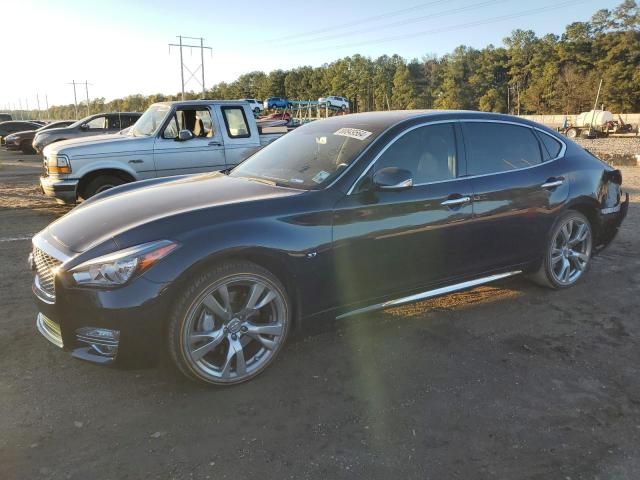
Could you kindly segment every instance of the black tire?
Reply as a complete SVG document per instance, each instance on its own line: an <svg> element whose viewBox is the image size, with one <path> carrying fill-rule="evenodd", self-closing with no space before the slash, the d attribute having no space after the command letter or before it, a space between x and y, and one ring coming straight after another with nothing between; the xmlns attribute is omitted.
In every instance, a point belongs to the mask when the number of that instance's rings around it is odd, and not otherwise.
<svg viewBox="0 0 640 480"><path fill-rule="evenodd" d="M25 154L35 154L36 150L32 147L32 142L27 140L22 142L21 141L20 147L21 151Z"/></svg>
<svg viewBox="0 0 640 480"><path fill-rule="evenodd" d="M531 280L541 286L553 289L561 289L571 287L581 280L587 272L590 267L593 241L593 232L592 227L587 217L578 211L571 210L566 212L557 220L548 237L544 252L544 257L538 270L535 273L528 275ZM587 235L588 240L585 246L585 252L587 259L583 268L575 280L569 280L565 282L559 280L553 266L554 265L553 258L559 258L553 254L558 251L556 240L561 233L561 230L573 220L576 224L584 224L588 230ZM570 264L573 262L565 256L563 260Z"/></svg>
<svg viewBox="0 0 640 480"><path fill-rule="evenodd" d="M86 200L95 195L113 187L127 183L124 179L115 175L100 175L87 183L82 190L80 195L83 200Z"/></svg>
<svg viewBox="0 0 640 480"><path fill-rule="evenodd" d="M573 139L578 137L579 135L579 130L575 128L570 128L566 131L566 135L568 139L569 138Z"/></svg>
<svg viewBox="0 0 640 480"><path fill-rule="evenodd" d="M173 364L182 375L197 382L213 385L234 385L253 379L267 368L275 359L285 343L290 329L292 308L285 288L278 278L266 269L251 262L238 260L226 262L213 267L205 273L190 281L176 300L168 321L167 332L167 341L169 356ZM207 354L224 354L230 367L233 358L235 363L236 377L224 378L224 375L217 376L215 372L211 373L209 363L203 366L200 360L194 360L186 348L189 343L186 335L192 335L193 319L198 317L198 309L202 309L204 299L218 292L220 287L224 285L229 297L234 292L225 286L241 279L255 279L264 284L279 297L278 304L282 306L282 333L276 337L278 346L270 351L262 363L258 362L255 369L241 376L237 373L238 367L236 356L231 353L230 324L240 317L238 313L231 314L234 318L221 325L218 330L223 326L226 340L222 340L208 353L201 356L201 360L207 362ZM239 333L237 341L241 342L243 333ZM249 361L246 368L250 368ZM244 364L244 352L242 356Z"/></svg>
<svg viewBox="0 0 640 480"><path fill-rule="evenodd" d="M260 114L260 109L259 107L255 107L254 110L253 110L256 115L259 114Z"/></svg>

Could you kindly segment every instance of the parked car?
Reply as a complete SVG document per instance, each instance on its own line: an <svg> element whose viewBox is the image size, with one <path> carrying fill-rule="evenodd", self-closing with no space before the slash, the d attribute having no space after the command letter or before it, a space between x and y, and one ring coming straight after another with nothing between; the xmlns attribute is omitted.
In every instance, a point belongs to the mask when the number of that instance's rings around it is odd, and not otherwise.
<svg viewBox="0 0 640 480"><path fill-rule="evenodd" d="M86 199L109 188L128 182L162 176L199 173L227 169L236 165L260 148L284 133L278 132L262 135L248 104L243 101L222 101L200 100L194 101L160 103L152 105L131 129L116 135L106 135L75 139L50 145L43 150L45 175L39 180L44 193L63 203L73 203L79 198Z"/></svg>
<svg viewBox="0 0 640 480"><path fill-rule="evenodd" d="M331 108L336 108L344 111L349 109L349 103L347 99L343 97L333 96L328 96L326 97L320 97L317 101L321 104L325 104Z"/></svg>
<svg viewBox="0 0 640 480"><path fill-rule="evenodd" d="M552 130L519 117L475 112L404 111L367 113L334 117L301 126L261 150L227 174L217 173L177 178L156 178L114 188L94 197L34 236L31 260L35 274L34 291L38 308L37 327L50 342L71 352L73 356L101 364L116 364L167 349L174 364L189 378L212 384L233 384L252 379L272 363L294 327L331 315L341 318L461 290L523 273L545 286L559 290L570 287L584 277L594 256L612 241L627 212L629 200L621 191L621 173Z"/></svg>
<svg viewBox="0 0 640 480"><path fill-rule="evenodd" d="M91 115L75 122L67 127L49 130L36 134L32 144L33 148L39 153L48 145L57 142L74 138L85 137L107 134L113 134L127 128L136 122L142 114L135 112L116 112L112 113L102 113Z"/></svg>
<svg viewBox="0 0 640 480"><path fill-rule="evenodd" d="M270 97L265 100L263 105L265 109L288 108L292 106L292 103L288 100L284 98L278 97Z"/></svg>
<svg viewBox="0 0 640 480"><path fill-rule="evenodd" d="M4 122L0 122L0 144L4 145L5 137L10 134L25 130L36 129L41 127L43 125L30 121L6 121Z"/></svg>
<svg viewBox="0 0 640 480"><path fill-rule="evenodd" d="M251 109L256 115L261 113L264 109L263 103L256 99L242 99L240 100L245 101L249 103Z"/></svg>
<svg viewBox="0 0 640 480"><path fill-rule="evenodd" d="M0 122L10 121L13 119L11 114L5 113L0 113Z"/></svg>
<svg viewBox="0 0 640 480"><path fill-rule="evenodd" d="M32 143L34 138L37 133L55 128L62 128L70 125L75 122L70 120L63 121L58 121L47 124L36 129L21 131L8 135L5 139L5 147L9 150L20 150L24 153L35 153Z"/></svg>

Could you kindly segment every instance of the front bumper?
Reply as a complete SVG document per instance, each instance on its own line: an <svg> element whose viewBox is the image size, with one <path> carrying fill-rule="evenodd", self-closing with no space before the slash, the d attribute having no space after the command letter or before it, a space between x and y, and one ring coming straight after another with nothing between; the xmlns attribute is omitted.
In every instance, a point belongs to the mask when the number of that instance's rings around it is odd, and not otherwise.
<svg viewBox="0 0 640 480"><path fill-rule="evenodd" d="M5 140L4 147L8 150L18 150L21 148L20 145L20 140Z"/></svg>
<svg viewBox="0 0 640 480"><path fill-rule="evenodd" d="M157 358L157 354L163 347L162 339L164 320L169 310L169 304L163 296L167 286L148 281L142 276L127 285L116 289L68 288L64 279L56 278L56 292L54 301L43 299L34 281L34 297L38 312L36 323L38 331L50 342L68 352L75 358L103 365L117 364L133 362L149 364Z"/></svg>
<svg viewBox="0 0 640 480"><path fill-rule="evenodd" d="M63 180L59 178L51 176L40 176L40 185L43 193L48 196L55 198L58 203L69 204L75 203L77 198L77 192L78 180Z"/></svg>

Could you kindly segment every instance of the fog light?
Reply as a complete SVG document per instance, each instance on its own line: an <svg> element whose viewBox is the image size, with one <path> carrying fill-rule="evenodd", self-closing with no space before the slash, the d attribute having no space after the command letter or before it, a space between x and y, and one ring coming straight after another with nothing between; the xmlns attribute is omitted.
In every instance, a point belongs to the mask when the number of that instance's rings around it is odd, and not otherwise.
<svg viewBox="0 0 640 480"><path fill-rule="evenodd" d="M118 350L120 332L116 330L92 327L83 327L76 330L76 337L79 342L86 344L94 351L100 355L108 357L115 357Z"/></svg>

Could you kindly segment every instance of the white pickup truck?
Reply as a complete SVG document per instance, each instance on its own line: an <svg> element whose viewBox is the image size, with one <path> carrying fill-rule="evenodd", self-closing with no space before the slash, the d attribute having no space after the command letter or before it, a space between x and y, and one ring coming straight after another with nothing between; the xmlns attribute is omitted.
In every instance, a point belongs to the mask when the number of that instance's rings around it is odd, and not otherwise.
<svg viewBox="0 0 640 480"><path fill-rule="evenodd" d="M225 170L238 164L259 149L282 135L287 130L270 129L273 133L262 133L256 122L249 103L241 101L196 100L179 102L167 102L152 104L133 126L115 135L103 135L64 141L51 144L43 149L44 172L40 179L41 188L46 195L53 197L60 203L75 203L78 198L86 199L109 188L129 182L157 177Z"/></svg>

